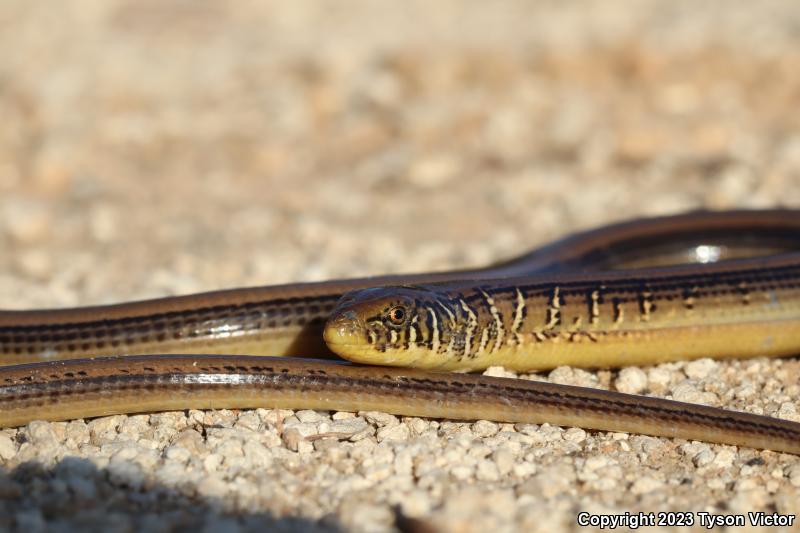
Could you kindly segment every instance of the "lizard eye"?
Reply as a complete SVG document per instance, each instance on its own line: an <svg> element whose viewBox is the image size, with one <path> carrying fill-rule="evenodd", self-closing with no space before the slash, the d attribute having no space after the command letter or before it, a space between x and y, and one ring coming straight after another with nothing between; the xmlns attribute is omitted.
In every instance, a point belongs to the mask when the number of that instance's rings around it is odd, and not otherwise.
<svg viewBox="0 0 800 533"><path fill-rule="evenodd" d="M396 325L401 325L405 322L407 314L406 309L402 306L394 306L387 312L387 316L390 322Z"/></svg>

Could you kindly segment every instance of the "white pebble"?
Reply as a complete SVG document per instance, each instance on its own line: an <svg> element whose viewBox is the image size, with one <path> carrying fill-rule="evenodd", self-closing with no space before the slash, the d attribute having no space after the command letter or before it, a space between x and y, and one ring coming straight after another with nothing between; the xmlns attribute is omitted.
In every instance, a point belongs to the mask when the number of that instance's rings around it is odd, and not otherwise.
<svg viewBox="0 0 800 533"><path fill-rule="evenodd" d="M90 434L91 441L93 444L100 445L113 441L117 435L117 430L123 418L124 417L118 415L116 416L111 416L94 419L87 424Z"/></svg>
<svg viewBox="0 0 800 533"><path fill-rule="evenodd" d="M716 371L719 365L716 361L708 358L704 358L689 362L685 366L685 372L687 376L693 379L703 379Z"/></svg>
<svg viewBox="0 0 800 533"><path fill-rule="evenodd" d="M736 456L735 452L730 449L726 448L719 451L713 461L713 466L720 468L727 468L731 466Z"/></svg>
<svg viewBox="0 0 800 533"><path fill-rule="evenodd" d="M430 422L427 420L415 417L411 418L406 418L405 422L409 427L413 434L421 435L430 428Z"/></svg>
<svg viewBox="0 0 800 533"><path fill-rule="evenodd" d="M247 430L255 432L259 431L261 425L261 421L258 415L255 411L247 411L240 414L240 415L234 424L234 428Z"/></svg>
<svg viewBox="0 0 800 533"><path fill-rule="evenodd" d="M675 386L672 391L672 395L675 400L688 403L707 405L715 405L719 402L716 394L709 392L698 391L693 385L687 382L683 382Z"/></svg>
<svg viewBox="0 0 800 533"><path fill-rule="evenodd" d="M648 376L649 389L655 392L660 393L666 391L671 381L672 374L666 369L659 367L649 369Z"/></svg>
<svg viewBox="0 0 800 533"><path fill-rule="evenodd" d="M294 411L281 409L258 409L257 413L261 421L268 424L273 427L278 425L284 423L286 419L294 415ZM198 415L200 418L200 424L207 424L203 419L204 412L200 411ZM190 416L195 412L190 411Z"/></svg>
<svg viewBox="0 0 800 533"><path fill-rule="evenodd" d="M644 371L636 367L628 367L621 370L615 382L616 389L621 392L631 394L641 394L647 387L647 376Z"/></svg>
<svg viewBox="0 0 800 533"><path fill-rule="evenodd" d="M513 453L506 449L500 449L493 452L492 457L496 464L500 475L504 476L509 474L514 466L515 460Z"/></svg>
<svg viewBox="0 0 800 533"><path fill-rule="evenodd" d="M375 411L369 411L365 412L359 412L359 416L364 417L369 422L381 426L393 426L399 424L399 420L396 416L386 413Z"/></svg>
<svg viewBox="0 0 800 533"><path fill-rule="evenodd" d="M694 464L699 467L704 466L710 464L714 460L716 456L710 449L706 449L697 454L693 459Z"/></svg>
<svg viewBox="0 0 800 533"><path fill-rule="evenodd" d="M520 433L524 435L531 436L539 436L539 430L540 426L535 424L515 424L515 430Z"/></svg>
<svg viewBox="0 0 800 533"><path fill-rule="evenodd" d="M517 376L516 374L507 370L501 366L491 366L484 371L482 375L493 377L516 378Z"/></svg>
<svg viewBox="0 0 800 533"><path fill-rule="evenodd" d="M800 487L800 463L791 466L789 469L787 474L790 482L794 487Z"/></svg>
<svg viewBox="0 0 800 533"><path fill-rule="evenodd" d="M598 380L596 375L581 369L569 367L559 367L548 373L548 378L552 383L588 387L597 387Z"/></svg>
<svg viewBox="0 0 800 533"><path fill-rule="evenodd" d="M11 438L4 434L0 434L0 459L7 460L13 458L16 453L16 446Z"/></svg>
<svg viewBox="0 0 800 533"><path fill-rule="evenodd" d="M792 402L783 402L775 415L776 417L796 422L800 422L800 414L798 414L795 404Z"/></svg>
<svg viewBox="0 0 800 533"><path fill-rule="evenodd" d="M316 411L312 410L300 410L295 413L295 416L303 423L316 423L321 421L327 418L322 415Z"/></svg>
<svg viewBox="0 0 800 533"><path fill-rule="evenodd" d="M38 445L47 446L51 446L57 444L57 438L50 423L38 420L40 421L31 421L26 428L28 437L31 442Z"/></svg>
<svg viewBox="0 0 800 533"><path fill-rule="evenodd" d="M479 420L472 425L472 430L476 437L489 437L494 435L498 432L499 428L498 424L485 420Z"/></svg>
<svg viewBox="0 0 800 533"><path fill-rule="evenodd" d="M292 427L285 430L282 435L282 439L285 444L287 448L293 451L299 451L302 442L306 442L304 436L297 427Z"/></svg>
<svg viewBox="0 0 800 533"><path fill-rule="evenodd" d="M172 444L173 447L180 447L185 449L195 455L207 452L207 447L203 438L202 435L193 429L186 429L180 433L173 439Z"/></svg>
<svg viewBox="0 0 800 533"><path fill-rule="evenodd" d="M747 400L755 396L757 391L755 385L751 382L746 380L739 386L734 389L734 398L741 400Z"/></svg>
<svg viewBox="0 0 800 533"><path fill-rule="evenodd" d="M563 434L563 439L566 441L576 443L583 442L586 438L586 431L580 428L568 428Z"/></svg>
<svg viewBox="0 0 800 533"><path fill-rule="evenodd" d="M359 417L350 418L336 420L330 425L329 432L334 433L353 436L368 429L372 429L363 418Z"/></svg>
<svg viewBox="0 0 800 533"><path fill-rule="evenodd" d="M404 441L408 440L410 432L409 427L403 424L393 426L389 426L379 429L376 435L378 442L389 441Z"/></svg>

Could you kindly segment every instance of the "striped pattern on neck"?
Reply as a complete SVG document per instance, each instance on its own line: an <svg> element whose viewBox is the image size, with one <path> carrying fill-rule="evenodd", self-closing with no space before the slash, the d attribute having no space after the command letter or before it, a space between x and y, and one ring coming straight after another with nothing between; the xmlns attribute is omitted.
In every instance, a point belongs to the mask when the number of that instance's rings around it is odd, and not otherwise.
<svg viewBox="0 0 800 533"><path fill-rule="evenodd" d="M528 277L470 283L458 283L391 288L351 296L333 315L363 316L369 331L363 344L333 346L340 355L356 362L404 365L453 370L475 370L497 365L524 371L566 365L590 367L648 363L695 357L745 357L759 355L783 355L800 352L800 253L714 264L620 272ZM422 322L386 328L383 313L386 305L406 305L410 317L425 317ZM413 329L414 343L407 342Z"/></svg>

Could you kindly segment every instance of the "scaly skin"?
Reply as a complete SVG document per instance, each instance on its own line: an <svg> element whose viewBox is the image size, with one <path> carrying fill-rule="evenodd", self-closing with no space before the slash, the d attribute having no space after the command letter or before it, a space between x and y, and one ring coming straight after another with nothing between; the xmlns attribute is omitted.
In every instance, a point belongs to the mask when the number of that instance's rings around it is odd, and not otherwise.
<svg viewBox="0 0 800 533"><path fill-rule="evenodd" d="M578 234L499 265L476 270L243 289L90 308L0 312L0 365L22 364L0 368L0 425L17 425L39 418L53 420L169 409L271 407L353 410L374 409L404 415L573 425L602 430L637 432L800 453L800 425L791 422L670 401L534 382L381 367L353 367L339 363L270 358L265 355L332 356L322 339L323 333L336 353L386 365L409 364L432 368L466 370L500 364L522 370L562 365L609 366L652 363L686 357L713 356L787 355L800 352L798 253L800 249L800 211L778 210L753 212L699 213L624 223ZM609 271L766 254L784 255L715 264ZM341 297L346 291L399 283L401 289L373 289ZM225 355L132 355L182 352ZM86 359L110 353L119 357Z"/></svg>
<svg viewBox="0 0 800 533"><path fill-rule="evenodd" d="M564 365L586 367L612 367L647 364L702 357L735 358L800 354L800 253L720 263L655 269L516 278L483 282L363 289L346 295L333 313L324 334L329 346L339 355L353 362L443 370L480 370L496 365L519 371L539 370Z"/></svg>

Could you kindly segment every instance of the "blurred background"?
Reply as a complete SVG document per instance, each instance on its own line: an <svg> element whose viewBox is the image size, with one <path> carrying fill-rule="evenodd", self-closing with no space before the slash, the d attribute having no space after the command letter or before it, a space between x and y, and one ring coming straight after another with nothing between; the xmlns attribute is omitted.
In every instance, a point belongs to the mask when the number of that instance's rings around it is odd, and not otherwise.
<svg viewBox="0 0 800 533"><path fill-rule="evenodd" d="M203 0L74 0L67 2L4 0L0 4L0 308L86 305L229 287L478 265L514 255L573 231L624 219L696 209L800 205L800 12L795 1L548 1L360 0L215 2ZM557 515L569 522L574 501L566 500ZM346 524L359 521L338 509Z"/></svg>
<svg viewBox="0 0 800 533"><path fill-rule="evenodd" d="M290 2L134 1L37 2L5 0L0 7L0 299L1 306L82 304L232 286L462 266L510 256L565 233L619 219L692 209L796 205L800 197L800 12L794 2L590 2L395 2L355 1Z"/></svg>

